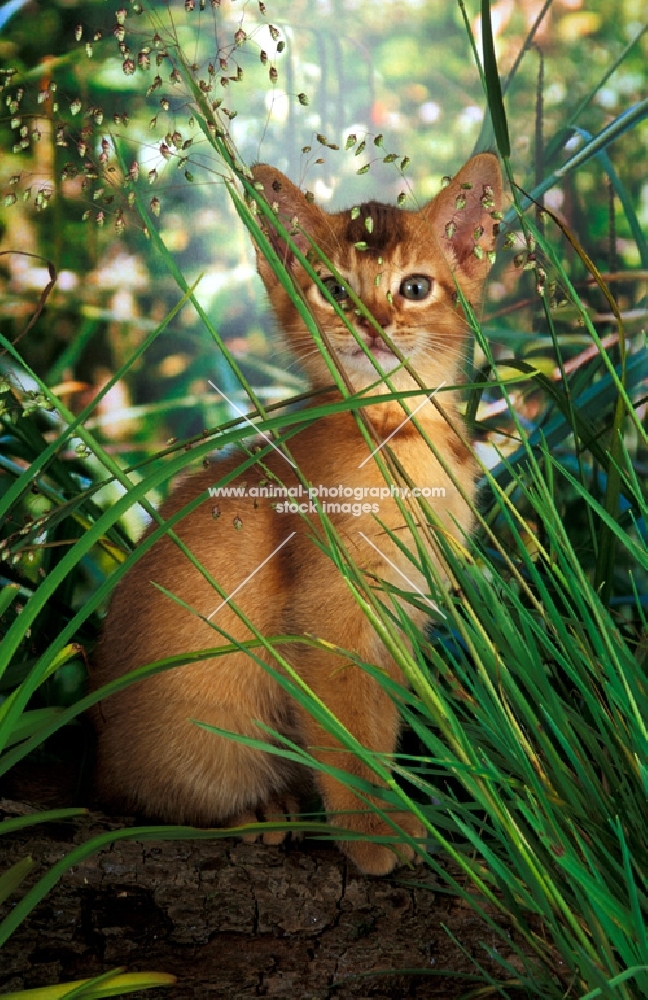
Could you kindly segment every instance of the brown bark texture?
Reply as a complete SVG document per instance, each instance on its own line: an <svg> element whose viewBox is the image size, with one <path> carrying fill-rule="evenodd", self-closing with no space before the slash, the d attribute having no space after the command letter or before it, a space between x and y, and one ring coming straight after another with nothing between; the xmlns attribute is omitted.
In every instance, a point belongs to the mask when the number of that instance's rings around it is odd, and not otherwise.
<svg viewBox="0 0 648 1000"><path fill-rule="evenodd" d="M246 1000L257 996L287 1000L457 998L475 985L476 968L470 954L501 981L502 971L484 949L495 946L505 958L518 962L494 932L463 902L441 890L443 884L424 867L398 869L391 877L361 877L336 849L305 841L272 847L227 839L194 841L119 841L70 869L0 950L0 993L89 977L117 968L170 972L177 976L176 986L132 994L133 1000ZM37 862L22 891L75 846L101 834L135 824L94 812L76 820L38 825L1 839L0 873L28 854ZM34 807L0 798L0 818L31 813ZM16 896L0 912L4 917ZM443 924L462 946L454 944Z"/></svg>

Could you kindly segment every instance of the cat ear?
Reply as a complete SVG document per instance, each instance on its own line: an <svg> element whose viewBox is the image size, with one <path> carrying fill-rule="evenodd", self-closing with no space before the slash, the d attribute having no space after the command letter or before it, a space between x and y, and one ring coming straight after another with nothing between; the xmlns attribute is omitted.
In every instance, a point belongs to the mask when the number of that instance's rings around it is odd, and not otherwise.
<svg viewBox="0 0 648 1000"><path fill-rule="evenodd" d="M306 233L314 236L322 215L321 210L311 202L306 197L295 185L278 170L266 164L259 164L252 168L253 181L258 188L259 183L263 186L262 195L276 214L279 221L290 234L296 246L305 255L311 246ZM294 267L295 258L286 241L279 234L268 219L259 212L257 217L278 256L283 260L287 267ZM260 273L264 280L272 275L269 265L257 246L257 262Z"/></svg>
<svg viewBox="0 0 648 1000"><path fill-rule="evenodd" d="M442 191L426 207L425 211L448 263L478 285L484 280L491 265L489 254L495 249L497 220L493 219L492 212L501 212L502 200L502 180L498 159L494 154L486 153L473 156Z"/></svg>

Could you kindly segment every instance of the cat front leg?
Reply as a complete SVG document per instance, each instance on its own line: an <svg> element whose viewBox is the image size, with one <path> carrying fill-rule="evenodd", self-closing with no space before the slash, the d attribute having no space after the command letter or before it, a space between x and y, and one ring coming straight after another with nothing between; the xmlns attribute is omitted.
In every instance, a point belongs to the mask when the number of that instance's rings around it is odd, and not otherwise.
<svg viewBox="0 0 648 1000"><path fill-rule="evenodd" d="M345 662L338 656L310 649L301 672L312 689L336 717L364 747L381 754L392 755L395 751L400 725L398 708L377 680L357 665ZM374 811L372 804L387 812L399 828L417 840L424 837L424 828L417 818L407 811L392 812L382 799L375 797L368 802L337 778L318 770L315 779L329 822L335 826L368 836L389 836L398 841L399 833ZM307 712L301 709L300 725L304 746L320 762L376 785L383 783L371 768L350 752ZM412 860L415 854L414 848L404 841L391 847L364 840L340 840L339 847L364 874L387 875L397 864Z"/></svg>

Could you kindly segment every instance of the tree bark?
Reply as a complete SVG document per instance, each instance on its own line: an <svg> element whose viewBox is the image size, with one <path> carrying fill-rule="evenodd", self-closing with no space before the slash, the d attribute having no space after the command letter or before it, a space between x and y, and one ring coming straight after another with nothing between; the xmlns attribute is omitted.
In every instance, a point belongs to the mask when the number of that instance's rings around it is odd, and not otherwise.
<svg viewBox="0 0 648 1000"><path fill-rule="evenodd" d="M94 976L123 965L130 971L153 970L176 974L176 986L131 995L142 1000L242 1000L262 996L294 1000L317 1000L363 998L454 998L475 984L476 967L470 961L471 954L499 980L503 970L490 960L484 947L495 946L515 966L518 959L507 954L500 938L463 902L441 891L442 885L426 868L400 869L388 878L361 877L337 850L302 841L273 847L217 839L205 841L120 841L69 870L0 950L0 993ZM37 864L20 893L74 847L99 834L134 825L133 820L117 821L98 812L76 820L39 825L2 838L0 871L29 854ZM32 813L35 807L0 798L0 818ZM451 941L444 924L465 950ZM7 913L16 894L0 913Z"/></svg>

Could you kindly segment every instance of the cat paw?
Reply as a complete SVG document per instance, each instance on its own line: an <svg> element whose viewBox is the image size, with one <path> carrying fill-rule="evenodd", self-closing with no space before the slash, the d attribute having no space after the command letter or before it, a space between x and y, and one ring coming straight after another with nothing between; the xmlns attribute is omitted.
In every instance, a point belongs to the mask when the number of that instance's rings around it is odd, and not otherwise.
<svg viewBox="0 0 648 1000"><path fill-rule="evenodd" d="M376 875L387 875L399 865L411 863L421 863L422 857L410 844L404 841L395 843L390 847L367 840L339 841L339 847L363 874ZM397 832L373 814L362 814L354 818L353 827L347 820L346 825L358 832L362 832L368 835L386 835L397 838ZM393 819L408 836L424 844L426 832L424 827L417 818L410 813L393 813Z"/></svg>
<svg viewBox="0 0 648 1000"><path fill-rule="evenodd" d="M239 814L229 822L229 826L236 827L265 822L270 823L295 821L299 814L299 804L297 799L290 795L280 797L274 797L255 810L247 810ZM276 846L283 843L289 831L284 829L282 830L258 831L241 834L241 838L244 843L256 843L260 836L265 845ZM293 838L299 835L293 834Z"/></svg>

